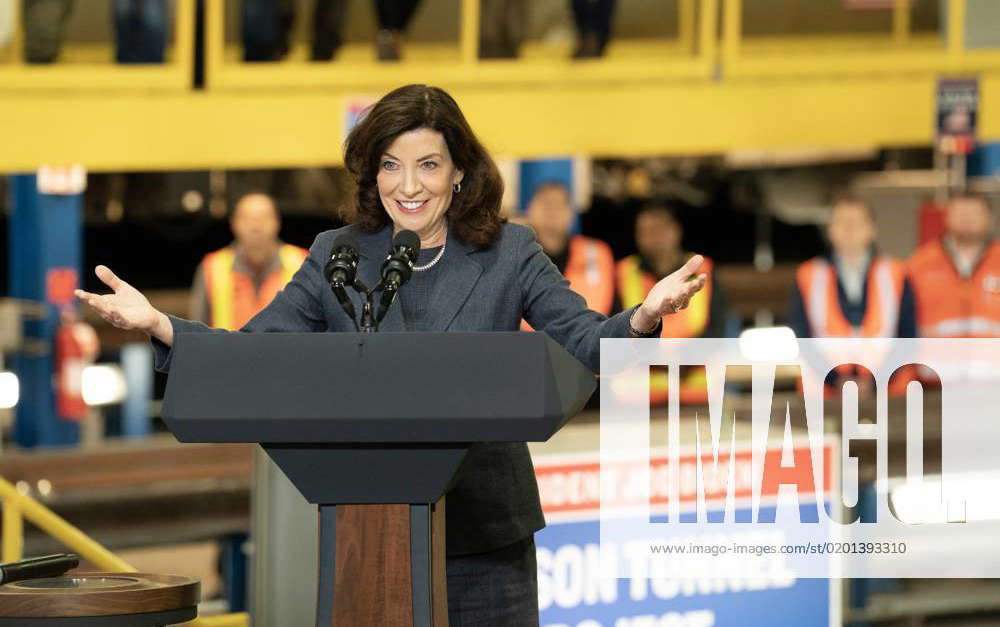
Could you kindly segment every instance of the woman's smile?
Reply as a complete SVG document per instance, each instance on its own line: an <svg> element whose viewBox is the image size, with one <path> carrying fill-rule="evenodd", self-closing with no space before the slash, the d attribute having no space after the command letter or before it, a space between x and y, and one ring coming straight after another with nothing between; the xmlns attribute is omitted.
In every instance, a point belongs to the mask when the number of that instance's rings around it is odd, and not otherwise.
<svg viewBox="0 0 1000 627"><path fill-rule="evenodd" d="M397 199L396 202L401 211L408 214L416 214L423 210L427 204L427 200L420 200L410 201Z"/></svg>

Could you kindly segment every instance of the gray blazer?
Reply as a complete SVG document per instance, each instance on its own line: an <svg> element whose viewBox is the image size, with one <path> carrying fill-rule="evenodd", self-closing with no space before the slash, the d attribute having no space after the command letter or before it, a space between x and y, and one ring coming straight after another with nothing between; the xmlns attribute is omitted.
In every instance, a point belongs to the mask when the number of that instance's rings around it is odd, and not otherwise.
<svg viewBox="0 0 1000 627"><path fill-rule="evenodd" d="M609 318L588 309L583 298L575 293L535 239L533 232L525 226L505 224L496 242L486 249L475 249L449 234L432 300L427 306L427 318L434 320L431 331L516 331L523 317L535 330L542 330L595 372L599 365L599 340L603 337L628 337L631 309ZM525 443L492 443L475 445L463 463L457 482L446 498L446 550L451 555L484 552L521 540L545 526L529 452ZM330 254L334 238L343 230L354 230L360 242L359 277L368 285L376 284L382 262L391 245L391 228L371 234L350 226L318 234L306 260L290 282L263 311L253 317L241 332L317 332L354 331L353 323L338 304L322 274ZM395 302L380 325L383 331L407 331L400 304ZM174 334L213 331L203 324L171 317ZM170 348L154 340L156 369L169 371ZM355 294L355 309L361 311L361 299Z"/></svg>

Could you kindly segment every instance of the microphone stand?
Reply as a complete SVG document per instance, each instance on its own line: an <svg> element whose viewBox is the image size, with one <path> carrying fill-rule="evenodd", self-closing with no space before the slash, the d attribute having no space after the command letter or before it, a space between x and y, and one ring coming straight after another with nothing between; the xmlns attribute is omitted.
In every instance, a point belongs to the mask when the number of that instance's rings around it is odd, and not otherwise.
<svg viewBox="0 0 1000 627"><path fill-rule="evenodd" d="M374 301L373 297L375 292L382 288L383 282L381 281L373 287L369 289L361 280L356 278L352 286L361 296L363 300L360 325L355 320L355 325L358 330L363 333L372 333L378 331L378 323L381 321L382 315L376 317Z"/></svg>

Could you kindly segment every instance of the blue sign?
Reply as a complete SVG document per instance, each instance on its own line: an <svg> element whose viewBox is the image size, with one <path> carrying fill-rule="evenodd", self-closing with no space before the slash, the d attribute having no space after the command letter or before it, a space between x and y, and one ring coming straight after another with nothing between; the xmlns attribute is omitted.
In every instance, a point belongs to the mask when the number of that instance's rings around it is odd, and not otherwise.
<svg viewBox="0 0 1000 627"><path fill-rule="evenodd" d="M839 602L834 593L836 581L790 577L711 579L651 579L647 577L634 577L630 579L602 580L599 573L607 571L607 564L602 564L599 548L599 521L595 519L550 524L535 536L538 560L539 607L542 627L743 627L747 625L766 625L770 627L812 627L839 624ZM801 508L805 510L816 505L802 503ZM762 516L768 507L761 507Z"/></svg>

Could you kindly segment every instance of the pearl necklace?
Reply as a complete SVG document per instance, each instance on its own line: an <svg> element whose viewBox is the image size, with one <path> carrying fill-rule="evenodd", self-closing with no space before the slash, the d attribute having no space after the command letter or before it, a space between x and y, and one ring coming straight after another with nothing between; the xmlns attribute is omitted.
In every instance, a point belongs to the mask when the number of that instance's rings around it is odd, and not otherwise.
<svg viewBox="0 0 1000 627"><path fill-rule="evenodd" d="M433 267L442 257L445 251L447 240L443 243L440 250L432 260L422 266L413 265L413 271L419 272L425 271Z"/></svg>

